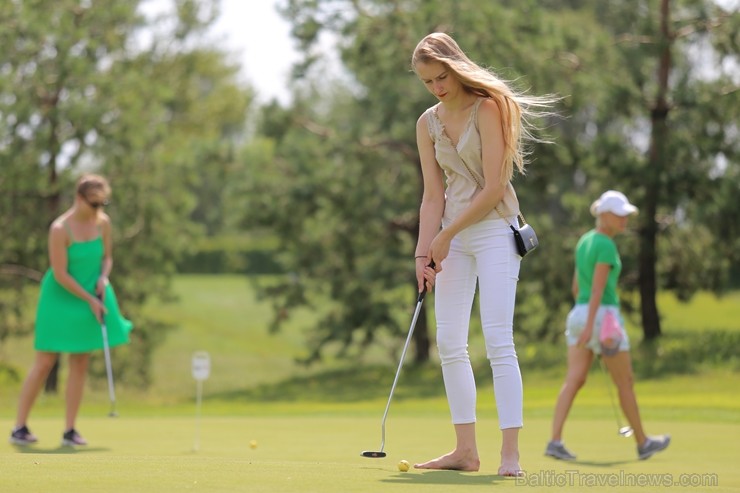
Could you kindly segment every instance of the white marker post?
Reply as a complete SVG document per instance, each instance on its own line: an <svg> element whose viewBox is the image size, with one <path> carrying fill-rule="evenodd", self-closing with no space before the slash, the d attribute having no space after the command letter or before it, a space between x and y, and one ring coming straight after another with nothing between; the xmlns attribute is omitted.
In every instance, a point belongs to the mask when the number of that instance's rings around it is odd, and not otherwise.
<svg viewBox="0 0 740 493"><path fill-rule="evenodd" d="M200 423L203 381L205 381L210 376L210 358L208 353L204 351L198 351L193 354L192 361L192 373L193 377L196 381L196 432L194 446L194 451L198 451L200 443Z"/></svg>

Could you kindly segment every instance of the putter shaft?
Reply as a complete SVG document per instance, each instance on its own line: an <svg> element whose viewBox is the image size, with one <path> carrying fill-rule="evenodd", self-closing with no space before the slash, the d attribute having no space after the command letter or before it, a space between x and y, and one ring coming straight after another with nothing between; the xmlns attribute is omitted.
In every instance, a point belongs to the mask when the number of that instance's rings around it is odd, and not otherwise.
<svg viewBox="0 0 740 493"><path fill-rule="evenodd" d="M409 330L400 358L399 364L395 376L390 392L381 423L381 441L380 452L382 453L384 449L385 439L385 425L391 402L400 374L407 351L414 332L415 327L423 302L423 296L420 295Z"/></svg>
<svg viewBox="0 0 740 493"><path fill-rule="evenodd" d="M101 325L101 329L103 341L103 345L106 368L107 380L108 382L109 398L111 402L111 409L109 416L113 417L117 416L116 410L116 401L113 376L112 371L112 364L109 344L106 324L104 321Z"/></svg>
<svg viewBox="0 0 740 493"><path fill-rule="evenodd" d="M393 395L398 381L405 357L407 351L414 332L415 326L420 313L424 298L427 292L426 282L425 280L423 290L418 294L416 307L409 329L408 333L400 358L399 362L382 419L381 424L381 443L379 451L363 451L360 456L372 458L381 458L387 456L384 451L385 439L385 425ZM434 268L434 262L430 262L429 266Z"/></svg>
<svg viewBox="0 0 740 493"><path fill-rule="evenodd" d="M607 387L610 399L611 404L618 426L618 432L621 436L626 437L632 436L633 432L632 428L629 426L622 426L622 424L612 391L611 385L612 385L610 376L604 365L602 357L599 357L599 364L607 380Z"/></svg>

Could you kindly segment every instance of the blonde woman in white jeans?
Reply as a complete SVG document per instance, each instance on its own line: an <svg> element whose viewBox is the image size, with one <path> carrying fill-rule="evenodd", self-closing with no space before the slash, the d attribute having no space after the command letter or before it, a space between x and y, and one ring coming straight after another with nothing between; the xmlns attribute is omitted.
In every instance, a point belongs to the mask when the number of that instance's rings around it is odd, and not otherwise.
<svg viewBox="0 0 740 493"><path fill-rule="evenodd" d="M480 460L476 444L476 395L475 382L467 348L470 315L477 283L480 288L481 319L488 357L492 366L494 390L502 433L501 460L498 475L517 476L523 474L519 462L518 433L522 425L522 382L513 340L513 316L520 261L507 220L513 223L519 211L519 203L511 181L515 165L521 173L525 168L521 140L531 137L523 122L532 107L543 107L552 103L552 98L525 97L516 93L490 71L482 68L470 60L450 36L434 32L420 41L412 56L412 66L418 77L439 102L421 115L415 127L424 183L424 191L420 211L420 231L415 255L419 291L436 283L435 306L438 346L444 382L456 435L456 446L452 452L414 466L421 469L479 470Z"/></svg>

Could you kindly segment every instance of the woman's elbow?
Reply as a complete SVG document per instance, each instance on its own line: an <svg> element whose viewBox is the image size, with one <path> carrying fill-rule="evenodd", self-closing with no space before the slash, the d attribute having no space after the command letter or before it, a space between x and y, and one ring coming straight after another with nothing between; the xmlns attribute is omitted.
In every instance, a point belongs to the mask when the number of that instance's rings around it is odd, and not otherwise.
<svg viewBox="0 0 740 493"><path fill-rule="evenodd" d="M52 267L52 273L54 278L60 285L65 286L70 276L69 275L64 269L56 269Z"/></svg>
<svg viewBox="0 0 740 493"><path fill-rule="evenodd" d="M489 185L482 188L481 192L487 199L495 205L499 204L503 199L505 194L505 190L503 187L496 185Z"/></svg>
<svg viewBox="0 0 740 493"><path fill-rule="evenodd" d="M434 208L443 207L445 202L444 194L429 194L425 193L422 198L421 205L422 208L426 207L430 207Z"/></svg>

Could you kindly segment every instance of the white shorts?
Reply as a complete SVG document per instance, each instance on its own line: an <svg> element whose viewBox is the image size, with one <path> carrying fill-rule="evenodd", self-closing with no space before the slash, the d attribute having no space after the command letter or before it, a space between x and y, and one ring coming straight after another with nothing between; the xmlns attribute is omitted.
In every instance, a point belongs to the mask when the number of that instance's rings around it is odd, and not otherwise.
<svg viewBox="0 0 740 493"><path fill-rule="evenodd" d="M618 307L607 305L601 305L598 309L596 315L592 335L587 347L597 355L601 354L601 347L599 341L599 337L601 330L603 317L607 311L611 311L619 322L622 329L623 338L619 345L618 351L628 351L630 348L628 336L624 327L624 322ZM588 304L577 304L572 308L567 317L565 335L568 346L573 346L577 344L579 338L585 327L588 315Z"/></svg>

